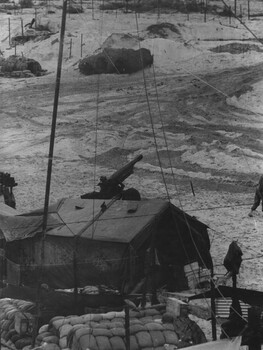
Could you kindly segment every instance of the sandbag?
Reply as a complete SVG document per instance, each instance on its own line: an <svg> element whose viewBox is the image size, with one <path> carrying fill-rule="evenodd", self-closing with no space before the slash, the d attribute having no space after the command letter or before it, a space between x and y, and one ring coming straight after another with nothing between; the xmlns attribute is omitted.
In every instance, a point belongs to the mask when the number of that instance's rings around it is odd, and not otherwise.
<svg viewBox="0 0 263 350"><path fill-rule="evenodd" d="M70 320L67 318L63 317L59 316L61 317L56 317L51 319L50 324L51 325L56 329L58 330L61 326L65 324L70 323Z"/></svg>
<svg viewBox="0 0 263 350"><path fill-rule="evenodd" d="M138 319L134 318L136 319L130 319L130 325L138 324L142 324L142 322Z"/></svg>
<svg viewBox="0 0 263 350"><path fill-rule="evenodd" d="M115 328L119 328L123 327L123 323L117 322L110 322L108 326L110 330L111 329Z"/></svg>
<svg viewBox="0 0 263 350"><path fill-rule="evenodd" d="M116 317L114 318L113 318L111 322L119 322L123 324L124 322L124 317ZM116 313L117 315L117 312Z"/></svg>
<svg viewBox="0 0 263 350"><path fill-rule="evenodd" d="M56 344L50 343L46 343L44 344L40 347L44 350L60 350L59 346Z"/></svg>
<svg viewBox="0 0 263 350"><path fill-rule="evenodd" d="M93 315L92 320L92 321L97 322L101 321L103 319L101 315L99 314L93 314L92 317Z"/></svg>
<svg viewBox="0 0 263 350"><path fill-rule="evenodd" d="M83 318L83 323L89 322L93 320L93 314L86 314L82 316Z"/></svg>
<svg viewBox="0 0 263 350"><path fill-rule="evenodd" d="M111 345L109 341L109 338L105 336L99 336L95 338L97 339L96 340L99 350L112 350Z"/></svg>
<svg viewBox="0 0 263 350"><path fill-rule="evenodd" d="M155 348L161 346L163 346L165 343L165 339L161 331L157 330L158 331L149 331L150 335L152 339L153 347Z"/></svg>
<svg viewBox="0 0 263 350"><path fill-rule="evenodd" d="M122 338L117 336L114 336L110 338L110 343L113 350L126 350L126 347L124 342Z"/></svg>
<svg viewBox="0 0 263 350"><path fill-rule="evenodd" d="M59 347L62 349L67 348L67 336L63 336L65 337L60 337L59 342Z"/></svg>
<svg viewBox="0 0 263 350"><path fill-rule="evenodd" d="M93 328L96 329L96 328L103 329L108 329L109 327L108 328L109 320L108 322L96 323L94 324Z"/></svg>
<svg viewBox="0 0 263 350"><path fill-rule="evenodd" d="M135 334L141 331L145 331L147 330L145 326L141 324L133 324L135 325L131 325L130 328L130 334Z"/></svg>
<svg viewBox="0 0 263 350"><path fill-rule="evenodd" d="M164 323L163 325L164 329L172 331L176 331L174 329L174 325L170 323Z"/></svg>
<svg viewBox="0 0 263 350"><path fill-rule="evenodd" d="M63 325L59 328L60 338L63 338L64 336L68 336L67 335L72 328L72 325L70 324L65 324Z"/></svg>
<svg viewBox="0 0 263 350"><path fill-rule="evenodd" d="M49 328L49 325L47 324L43 325L39 328L39 329L38 333L41 334L39 333L47 332Z"/></svg>
<svg viewBox="0 0 263 350"><path fill-rule="evenodd" d="M69 320L70 320L69 322L71 325L82 324L84 323L84 318L83 318L80 316L73 316L75 317L70 317Z"/></svg>
<svg viewBox="0 0 263 350"><path fill-rule="evenodd" d="M130 318L139 318L143 316L141 312L131 310L129 314L130 316Z"/></svg>
<svg viewBox="0 0 263 350"><path fill-rule="evenodd" d="M103 319L110 320L111 320L116 317L116 312L107 312L109 313L102 314Z"/></svg>
<svg viewBox="0 0 263 350"><path fill-rule="evenodd" d="M123 328L115 328L111 329L111 331L113 335L113 336L117 336L124 337L125 335L125 329Z"/></svg>
<svg viewBox="0 0 263 350"><path fill-rule="evenodd" d="M16 309L11 310L6 312L6 316L9 320L10 319L14 318L15 314L19 311Z"/></svg>
<svg viewBox="0 0 263 350"><path fill-rule="evenodd" d="M75 331L75 335L76 339L78 339L79 340L82 336L87 335L89 335L93 333L93 329L87 327L83 327L81 328L80 328Z"/></svg>
<svg viewBox="0 0 263 350"><path fill-rule="evenodd" d="M94 328L93 330L93 334L95 337L99 336L103 336L112 337L113 335L114 334L110 331L112 330L100 328Z"/></svg>
<svg viewBox="0 0 263 350"><path fill-rule="evenodd" d="M42 338L42 343L48 343L59 344L59 339L58 337L54 335L49 335L51 336L46 336Z"/></svg>
<svg viewBox="0 0 263 350"><path fill-rule="evenodd" d="M32 341L32 338L31 337L27 337L22 339L17 340L14 344L15 344L16 349L22 349L26 346L31 345Z"/></svg>
<svg viewBox="0 0 263 350"><path fill-rule="evenodd" d="M52 332L46 331L48 332L44 332L37 335L36 340L40 341L40 343L43 339L44 338L50 336L54 335L53 334Z"/></svg>
<svg viewBox="0 0 263 350"><path fill-rule="evenodd" d="M153 322L145 324L145 328L150 331L163 331L164 329L163 325L159 323Z"/></svg>
<svg viewBox="0 0 263 350"><path fill-rule="evenodd" d="M144 331L145 332L139 332L135 335L140 348L151 347L153 346L152 339L149 333Z"/></svg>
<svg viewBox="0 0 263 350"><path fill-rule="evenodd" d="M164 332L163 330L163 335L165 339L165 343L168 344L177 345L179 341L177 334L174 331L166 330Z"/></svg>
<svg viewBox="0 0 263 350"><path fill-rule="evenodd" d="M150 323L154 321L153 320L151 316L147 316L140 318L140 321L144 324Z"/></svg>
<svg viewBox="0 0 263 350"><path fill-rule="evenodd" d="M80 349L100 350L100 348L98 347L96 338L91 334L85 334L87 335L83 335L79 340L79 343Z"/></svg>
<svg viewBox="0 0 263 350"><path fill-rule="evenodd" d="M12 325L12 320L3 320L3 323L1 325L1 330L6 330L7 332L10 328L11 323Z"/></svg>
<svg viewBox="0 0 263 350"><path fill-rule="evenodd" d="M140 350L139 345L138 343L135 335L130 335L130 350Z"/></svg>

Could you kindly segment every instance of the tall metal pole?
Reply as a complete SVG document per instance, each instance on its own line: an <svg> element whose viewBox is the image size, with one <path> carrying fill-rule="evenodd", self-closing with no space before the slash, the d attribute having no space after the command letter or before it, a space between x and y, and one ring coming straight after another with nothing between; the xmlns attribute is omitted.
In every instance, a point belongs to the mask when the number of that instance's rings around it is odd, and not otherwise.
<svg viewBox="0 0 263 350"><path fill-rule="evenodd" d="M8 25L9 39L9 47L11 44L11 29L10 18L8 18Z"/></svg>
<svg viewBox="0 0 263 350"><path fill-rule="evenodd" d="M44 244L47 227L50 190L52 167L54 148L55 134L57 114L59 94L61 73L63 54L63 49L65 30L66 20L67 0L63 0L63 7L61 27L59 52L57 68L56 81L53 110L52 122L50 140L48 160L48 165L46 183L45 199L44 208L42 230L43 230L40 244L41 250L41 264L39 278L39 282L37 290L36 301L37 317L36 317L32 340L32 345L34 348L37 334L37 329L39 325L39 321L41 314L40 310L41 298L40 294L43 275L43 267L45 254L44 249Z"/></svg>
<svg viewBox="0 0 263 350"><path fill-rule="evenodd" d="M51 131L50 140L48 160L48 165L46 182L45 201L44 206L43 227L42 225L43 231L43 236L46 232L47 226L48 210L50 193L51 177L53 161L54 146L55 138L56 125L58 105L60 85L63 54L64 39L65 31L66 20L67 6L67 0L63 0L63 9L61 27L59 52L57 68L56 82L54 100L53 107L53 111Z"/></svg>

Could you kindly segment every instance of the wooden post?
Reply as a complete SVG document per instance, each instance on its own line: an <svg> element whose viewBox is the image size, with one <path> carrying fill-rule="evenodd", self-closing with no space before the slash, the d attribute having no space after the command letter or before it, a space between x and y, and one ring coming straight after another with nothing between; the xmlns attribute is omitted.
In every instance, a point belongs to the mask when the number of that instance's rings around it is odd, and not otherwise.
<svg viewBox="0 0 263 350"><path fill-rule="evenodd" d="M16 40L15 43L15 57L17 55L16 44Z"/></svg>
<svg viewBox="0 0 263 350"><path fill-rule="evenodd" d="M240 3L240 14L241 20L243 16L242 9L242 5Z"/></svg>
<svg viewBox="0 0 263 350"><path fill-rule="evenodd" d="M190 181L190 184L193 196L195 196L195 193L192 181Z"/></svg>
<svg viewBox="0 0 263 350"><path fill-rule="evenodd" d="M129 306L127 305L125 305L125 332L126 346L126 350L130 350L130 327L129 310Z"/></svg>
<svg viewBox="0 0 263 350"><path fill-rule="evenodd" d="M11 29L10 18L8 18L8 25L9 39L9 47L11 44Z"/></svg>
<svg viewBox="0 0 263 350"><path fill-rule="evenodd" d="M94 19L94 0L92 0L92 19Z"/></svg>
<svg viewBox="0 0 263 350"><path fill-rule="evenodd" d="M72 37L70 40L69 53L69 58L71 58L72 54Z"/></svg>
<svg viewBox="0 0 263 350"><path fill-rule="evenodd" d="M236 17L237 14L237 0L234 0L234 11Z"/></svg>
<svg viewBox="0 0 263 350"><path fill-rule="evenodd" d="M204 22L206 22L207 16L207 0L204 2Z"/></svg>
<svg viewBox="0 0 263 350"><path fill-rule="evenodd" d="M82 59L83 49L83 34L81 34L81 50L80 55Z"/></svg>
<svg viewBox="0 0 263 350"><path fill-rule="evenodd" d="M232 13L231 6L229 6L229 12L228 10L229 14L229 23L231 26L231 21Z"/></svg>
<svg viewBox="0 0 263 350"><path fill-rule="evenodd" d="M23 23L23 19L21 17L21 30L22 38L24 35Z"/></svg>
<svg viewBox="0 0 263 350"><path fill-rule="evenodd" d="M261 342L260 331L261 327L260 325L261 311L259 307L252 307L248 309L248 327L255 332L249 339L248 342L248 346L249 350L261 350Z"/></svg>
<svg viewBox="0 0 263 350"><path fill-rule="evenodd" d="M248 8L248 19L250 19L250 0L248 0L248 6L247 4Z"/></svg>

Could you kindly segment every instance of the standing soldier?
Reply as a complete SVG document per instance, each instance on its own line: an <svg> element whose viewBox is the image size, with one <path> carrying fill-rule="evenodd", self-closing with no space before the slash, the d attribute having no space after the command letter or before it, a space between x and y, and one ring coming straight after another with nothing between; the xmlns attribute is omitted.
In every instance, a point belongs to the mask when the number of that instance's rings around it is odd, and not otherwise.
<svg viewBox="0 0 263 350"><path fill-rule="evenodd" d="M251 218L253 215L253 211L255 211L260 204L260 200L261 201L262 209L263 212L263 175L262 175L259 180L259 182L257 186L254 198L254 202L250 212L249 215Z"/></svg>

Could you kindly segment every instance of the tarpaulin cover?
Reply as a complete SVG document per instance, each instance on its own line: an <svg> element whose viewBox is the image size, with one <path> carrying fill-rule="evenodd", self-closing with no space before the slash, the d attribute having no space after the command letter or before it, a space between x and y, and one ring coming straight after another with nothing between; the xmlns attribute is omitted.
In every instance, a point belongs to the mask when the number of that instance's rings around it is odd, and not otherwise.
<svg viewBox="0 0 263 350"><path fill-rule="evenodd" d="M94 217L101 212L101 206L104 201L107 205L111 201L97 200L73 199L63 199L49 207L49 211L47 227L47 235L67 237L73 237L83 231L80 237L103 241L113 241L127 243L132 241L141 232L143 228L149 224L154 218L168 207L169 203L161 200L141 201L136 202L137 210L133 212L128 212L130 201L116 201L96 219L96 225L92 224ZM0 215L0 227L7 242L11 241L31 237L42 231L42 223L43 209L24 214L17 216L10 216Z"/></svg>

